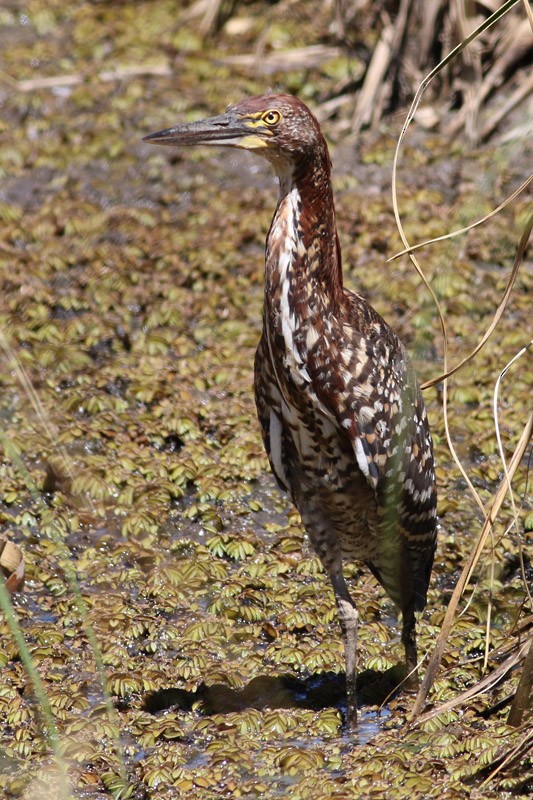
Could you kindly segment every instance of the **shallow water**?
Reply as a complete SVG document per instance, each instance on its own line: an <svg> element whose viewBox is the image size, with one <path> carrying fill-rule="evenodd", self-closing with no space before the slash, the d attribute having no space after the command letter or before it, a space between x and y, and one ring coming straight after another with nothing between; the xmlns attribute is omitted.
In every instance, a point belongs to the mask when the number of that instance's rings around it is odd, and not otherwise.
<svg viewBox="0 0 533 800"><path fill-rule="evenodd" d="M0 33L5 69L18 78L82 74L81 85L19 92L1 83L0 325L45 410L37 413L8 360L3 361L0 412L4 434L21 458L5 453L0 464L0 523L25 552L28 583L14 603L34 664L42 677L77 796L120 796L109 774L119 774L122 761L133 790L149 797L284 797L383 797L392 785L397 796L467 796L463 776L475 773L495 742L505 751L515 740L503 723L505 711L480 716L511 692L505 681L489 695L435 724L412 730L404 724L411 699L400 694L378 715L375 708L397 684L402 652L392 606L366 571L353 564L346 568L360 609L361 707L357 739L345 732L342 646L331 589L289 503L277 492L262 449L252 395L252 359L261 325L263 243L278 193L268 168L240 154L160 152L141 142L142 135L183 118L224 107L229 99L265 89L260 80L220 71L211 49L194 42L194 25L175 21L175 4L31 3L2 11ZM435 310L406 259L384 263L400 246L390 208L390 163L401 120L392 120L389 128L331 148L346 285L363 292L406 340L422 380L440 370L442 346ZM411 240L440 234L480 215L519 185L532 147L523 141L470 150L415 129L400 164L400 205ZM452 363L470 350L499 302L528 203L521 199L491 223L462 239L423 252L421 258L446 307ZM450 383L450 424L456 446L485 502L489 503L501 476L491 413L493 381L529 335L531 274L524 268L500 328L477 362ZM506 532L510 510L506 509L495 539L493 580L488 556L477 572L478 590L452 633L445 664L430 701L442 703L480 678L489 594L493 597L491 647L498 648L516 631L524 597L515 536ZM454 583L479 531L479 517L445 446L439 389L426 392L439 465L441 536L427 609L419 622L420 653L431 653ZM43 719L6 625L2 620L0 715L0 784L15 797L48 766ZM530 374L522 364L502 384L501 423L509 454L530 404ZM112 82L97 77L108 65L161 59L162 43L186 55L169 78L135 76ZM88 629L94 630L116 719L106 709ZM304 93L322 75L291 79ZM526 495L526 468L516 478L517 498ZM335 138L333 119L324 128Z"/></svg>

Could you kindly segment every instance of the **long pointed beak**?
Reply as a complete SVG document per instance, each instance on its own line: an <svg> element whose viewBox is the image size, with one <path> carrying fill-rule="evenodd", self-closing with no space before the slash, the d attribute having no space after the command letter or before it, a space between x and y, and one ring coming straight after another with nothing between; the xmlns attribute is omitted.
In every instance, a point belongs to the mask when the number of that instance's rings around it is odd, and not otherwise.
<svg viewBox="0 0 533 800"><path fill-rule="evenodd" d="M204 144L211 145L242 146L242 140L253 132L244 123L229 113L187 124L183 124L154 133L144 137L144 140L150 143L165 145L193 145Z"/></svg>

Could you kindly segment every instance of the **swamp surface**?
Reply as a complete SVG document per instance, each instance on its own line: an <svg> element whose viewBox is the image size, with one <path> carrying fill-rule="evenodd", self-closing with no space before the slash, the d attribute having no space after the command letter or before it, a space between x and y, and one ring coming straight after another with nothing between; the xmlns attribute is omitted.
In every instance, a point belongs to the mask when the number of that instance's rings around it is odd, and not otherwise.
<svg viewBox="0 0 533 800"><path fill-rule="evenodd" d="M415 726L405 724L412 698L398 693L379 711L379 705L396 685L402 651L394 608L368 572L356 564L346 569L361 610L362 727L357 738L343 730L343 651L331 590L288 500L277 493L260 440L252 393L253 357L261 326L264 242L278 193L269 166L243 153L149 147L141 136L179 122L222 111L229 102L273 87L298 94L315 108L331 84L358 67L333 51L318 64L265 74L238 61L258 40L279 50L327 41L330 19L325 2L241 3L215 38L200 36L196 19L174 1L6 3L0 11L0 256L1 396L0 529L23 549L27 584L12 600L34 666L44 685L57 740L43 700L33 689L5 616L0 620L0 787L7 798L287 798L494 798L526 796L532 785L527 724L517 730L505 724L518 670L484 693ZM442 338L433 302L407 258L385 262L402 247L391 208L391 165L403 113L354 141L327 118L323 126L331 145L339 229L347 286L363 293L406 341L422 381L442 372ZM411 243L438 236L483 217L517 188L531 170L531 139L501 136L478 148L412 126L399 162L398 197L404 228ZM527 594L518 553L530 543L533 515L527 504L527 459L514 477L519 532L507 501L465 597L429 700L435 707L460 695L509 654L525 636ZM469 352L486 329L503 293L532 198L522 195L488 223L421 252L420 261L445 310L452 365ZM483 502L489 505L502 477L491 408L495 383L502 369L531 338L531 262L524 262L497 332L473 362L450 380L447 412L454 445ZM427 607L419 622L419 652L430 654L457 578L482 526L481 515L451 457L444 432L441 386L425 391L438 461L440 538ZM502 379L498 419L507 460L512 455L531 406L531 361L526 354ZM72 787L62 795L66 770ZM491 656L483 666L488 635Z"/></svg>

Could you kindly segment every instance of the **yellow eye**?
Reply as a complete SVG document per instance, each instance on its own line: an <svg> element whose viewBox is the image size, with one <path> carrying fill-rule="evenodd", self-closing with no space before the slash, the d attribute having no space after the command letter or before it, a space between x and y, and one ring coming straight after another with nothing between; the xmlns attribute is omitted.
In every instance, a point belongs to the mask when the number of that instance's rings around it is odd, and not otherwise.
<svg viewBox="0 0 533 800"><path fill-rule="evenodd" d="M263 114L261 118L267 125L272 126L277 124L281 119L281 113L276 110L269 110Z"/></svg>

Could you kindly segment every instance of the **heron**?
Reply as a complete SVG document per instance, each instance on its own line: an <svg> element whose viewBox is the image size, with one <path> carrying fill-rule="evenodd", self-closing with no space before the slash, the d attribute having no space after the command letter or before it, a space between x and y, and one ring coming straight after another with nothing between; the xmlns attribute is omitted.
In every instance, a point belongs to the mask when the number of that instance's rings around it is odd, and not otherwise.
<svg viewBox="0 0 533 800"><path fill-rule="evenodd" d="M229 106L223 114L188 124L180 124L144 137L148 143L178 146L205 145L246 149L270 161L279 181L279 196L266 241L263 328L254 363L255 400L265 449L278 486L293 499L312 546L331 582L344 643L346 678L346 720L352 730L357 724L357 660L358 610L344 577L344 562L363 561L400 610L408 687L417 685L416 612L424 609L436 545L437 501L433 448L425 406L407 350L401 340L362 295L344 287L331 177L331 162L327 145L316 117L300 99L287 94L264 94Z"/></svg>

